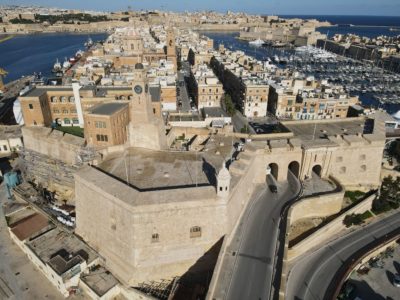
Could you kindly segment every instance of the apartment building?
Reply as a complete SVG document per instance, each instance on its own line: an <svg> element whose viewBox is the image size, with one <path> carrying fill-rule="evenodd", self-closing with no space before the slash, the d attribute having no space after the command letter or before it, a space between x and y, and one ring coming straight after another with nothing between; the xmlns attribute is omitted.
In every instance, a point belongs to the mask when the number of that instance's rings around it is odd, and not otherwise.
<svg viewBox="0 0 400 300"><path fill-rule="evenodd" d="M204 64L200 65L194 66L191 73L190 80L189 88L189 92L195 101L196 105L199 110L205 107L221 107L221 102L223 99L225 94L222 83L218 79L214 74L212 70L208 68L208 66Z"/></svg>
<svg viewBox="0 0 400 300"><path fill-rule="evenodd" d="M327 81L322 81L302 79L292 79L272 84L269 96L269 111L279 117L285 119L292 119L296 120L307 119L322 119L345 118L347 117L349 107L359 103L358 97L353 97L347 94L341 86L330 85Z"/></svg>

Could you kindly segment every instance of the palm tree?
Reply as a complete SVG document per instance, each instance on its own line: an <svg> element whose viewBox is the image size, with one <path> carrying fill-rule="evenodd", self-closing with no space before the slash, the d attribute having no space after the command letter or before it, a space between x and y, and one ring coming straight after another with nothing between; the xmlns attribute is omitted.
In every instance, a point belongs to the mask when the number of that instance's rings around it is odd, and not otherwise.
<svg viewBox="0 0 400 300"><path fill-rule="evenodd" d="M5 76L9 73L8 72L1 68L0 69L0 90L3 90L4 87L3 78Z"/></svg>

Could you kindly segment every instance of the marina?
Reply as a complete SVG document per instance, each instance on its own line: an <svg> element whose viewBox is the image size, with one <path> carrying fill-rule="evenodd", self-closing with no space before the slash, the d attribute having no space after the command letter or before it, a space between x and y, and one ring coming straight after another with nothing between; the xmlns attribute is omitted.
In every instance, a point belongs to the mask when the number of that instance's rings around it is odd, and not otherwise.
<svg viewBox="0 0 400 300"><path fill-rule="evenodd" d="M375 65L371 62L363 62L337 55L324 50L312 47L299 47L295 49L285 47L281 48L273 47L264 43L262 47L253 45L248 42L236 39L238 33L218 33L204 32L203 34L215 40L214 45L224 44L227 49L234 50L239 50L262 61L275 64L280 68L285 68L305 75L317 79L325 79L329 82L343 85L346 91L353 95L358 95L364 106L369 107L386 109L390 113L396 113L400 108L400 74L398 74L383 70L378 64Z"/></svg>

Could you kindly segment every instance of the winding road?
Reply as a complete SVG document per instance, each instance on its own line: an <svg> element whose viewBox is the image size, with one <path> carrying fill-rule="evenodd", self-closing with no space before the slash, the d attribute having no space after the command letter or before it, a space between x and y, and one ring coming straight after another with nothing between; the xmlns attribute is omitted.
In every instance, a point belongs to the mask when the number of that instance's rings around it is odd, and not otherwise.
<svg viewBox="0 0 400 300"><path fill-rule="evenodd" d="M351 259L352 255L365 248L370 244L384 237L393 231L400 229L400 212L396 212L390 216L377 220L338 239L330 242L313 252L303 256L296 262L289 275L288 279L285 299L292 300L321 300L326 299L326 293L335 275L346 260Z"/></svg>

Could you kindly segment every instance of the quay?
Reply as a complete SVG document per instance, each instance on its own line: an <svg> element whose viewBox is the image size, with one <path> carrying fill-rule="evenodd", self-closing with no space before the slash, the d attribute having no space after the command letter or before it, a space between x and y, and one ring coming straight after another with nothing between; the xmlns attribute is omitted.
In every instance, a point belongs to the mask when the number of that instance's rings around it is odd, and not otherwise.
<svg viewBox="0 0 400 300"><path fill-rule="evenodd" d="M0 43L7 41L15 37L15 35L10 35L6 36L2 38L0 38Z"/></svg>

